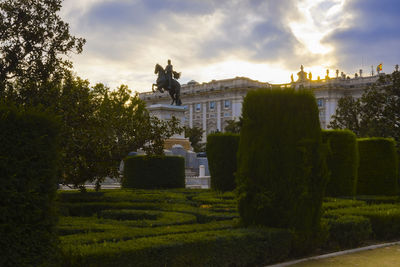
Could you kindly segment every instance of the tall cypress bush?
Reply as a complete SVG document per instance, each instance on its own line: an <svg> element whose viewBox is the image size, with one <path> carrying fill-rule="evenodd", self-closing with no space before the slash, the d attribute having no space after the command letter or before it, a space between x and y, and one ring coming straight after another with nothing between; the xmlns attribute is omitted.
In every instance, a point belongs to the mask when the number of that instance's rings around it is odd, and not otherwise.
<svg viewBox="0 0 400 267"><path fill-rule="evenodd" d="M395 141L393 139L385 138L364 138L358 139L358 143L360 162L358 172L357 195L395 195L399 193L398 178L398 157L395 145Z"/></svg>
<svg viewBox="0 0 400 267"><path fill-rule="evenodd" d="M155 155L153 156L135 156L127 157L124 161L124 174L122 182L122 187L125 188L150 189L185 188L185 167L184 158L179 156L159 156Z"/></svg>
<svg viewBox="0 0 400 267"><path fill-rule="evenodd" d="M239 197L239 212L243 223L247 225L254 224L293 229L305 240L310 240L314 233L318 232L320 220L322 200L328 177L325 159L326 148L321 143L321 132L316 101L311 93L303 90L297 91L291 89L265 90L250 91L244 99L243 108L243 123L241 131L238 154L238 161L237 182Z"/></svg>
<svg viewBox="0 0 400 267"><path fill-rule="evenodd" d="M215 190L222 191L230 191L235 189L235 174L237 166L237 153L239 142L239 135L230 133L217 133L215 134L211 134L207 136L207 143L206 148L209 167L210 172L211 176L211 188Z"/></svg>
<svg viewBox="0 0 400 267"><path fill-rule="evenodd" d="M359 164L357 141L356 135L351 130L331 130L327 131L322 131L323 142L327 142L331 152L328 154L327 161L328 167L331 175L326 189L326 196L336 197L337 196L351 196L355 195L357 179L358 164Z"/></svg>
<svg viewBox="0 0 400 267"><path fill-rule="evenodd" d="M54 201L57 185L58 134L59 124L49 115L33 110L19 110L15 107L0 105L0 248L0 266L55 266L55 257L57 253L57 240L55 229L57 219L54 206Z"/></svg>

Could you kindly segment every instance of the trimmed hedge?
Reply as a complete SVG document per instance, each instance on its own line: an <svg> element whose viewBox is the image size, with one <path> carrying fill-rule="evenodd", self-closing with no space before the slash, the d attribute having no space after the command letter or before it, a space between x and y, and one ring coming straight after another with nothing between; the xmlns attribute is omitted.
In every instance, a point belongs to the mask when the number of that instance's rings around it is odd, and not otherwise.
<svg viewBox="0 0 400 267"><path fill-rule="evenodd" d="M354 208L349 208L334 210L327 212L326 216L340 216L347 215L362 216L368 218L370 221L374 238L381 240L389 240L400 237L400 209L399 205L389 204L381 204L377 205L373 205L365 206Z"/></svg>
<svg viewBox="0 0 400 267"><path fill-rule="evenodd" d="M327 220L329 231L329 237L328 242L330 247L342 249L346 248L350 248L358 246L363 242L369 239L372 233L371 223L369 219L362 216L345 215L341 216L324 219Z"/></svg>
<svg viewBox="0 0 400 267"><path fill-rule="evenodd" d="M209 167L210 172L211 176L211 188L218 191L232 191L235 187L235 174L237 166L237 156L236 158L239 142L240 137L238 134L226 133L218 133L214 134L207 135L207 143L206 148Z"/></svg>
<svg viewBox="0 0 400 267"><path fill-rule="evenodd" d="M359 162L358 153L357 140L356 136L352 131L346 130L331 130L327 131L322 131L323 142L327 142L330 149L327 159L327 164L331 175L327 186L325 195L333 197L340 196L354 196L356 191L357 179L357 174Z"/></svg>
<svg viewBox="0 0 400 267"><path fill-rule="evenodd" d="M185 188L185 171L184 158L177 156L133 156L125 158L124 175L122 182L122 187L125 188L151 189L170 188Z"/></svg>
<svg viewBox="0 0 400 267"><path fill-rule="evenodd" d="M358 173L357 194L360 195L395 195L399 193L398 178L398 156L396 151L395 142L393 139L383 138L365 138L361 139L358 139L360 162Z"/></svg>
<svg viewBox="0 0 400 267"><path fill-rule="evenodd" d="M328 177L325 157L327 148L321 142L321 131L316 100L311 92L301 90L295 91L291 89L279 90L264 90L250 91L244 99L243 108L243 123L241 131L238 155L237 183L239 196L239 211L241 218L245 225L257 224L272 227L295 229L300 239L311 241L311 236L315 236L320 226L321 206ZM303 242L302 247L306 248L307 244Z"/></svg>
<svg viewBox="0 0 400 267"><path fill-rule="evenodd" d="M17 107L0 106L0 246L0 266L44 266L51 265L57 253L57 237L55 231L57 218L54 201L57 186L58 144L59 125L55 119L48 114L31 109L17 109Z"/></svg>
<svg viewBox="0 0 400 267"><path fill-rule="evenodd" d="M203 266L254 266L270 264L287 258L290 248L292 235L287 231L276 229L232 229L202 232L197 232L149 237L117 242L110 241L91 245L72 245L64 247L63 266L77 267L82 266Z"/></svg>

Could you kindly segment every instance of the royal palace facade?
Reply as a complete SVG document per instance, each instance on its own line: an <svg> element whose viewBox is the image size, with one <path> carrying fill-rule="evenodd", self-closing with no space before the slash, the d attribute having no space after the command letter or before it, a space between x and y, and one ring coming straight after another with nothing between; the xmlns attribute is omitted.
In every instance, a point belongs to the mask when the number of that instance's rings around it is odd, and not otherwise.
<svg viewBox="0 0 400 267"><path fill-rule="evenodd" d="M292 75L292 82L285 84L271 84L257 81L242 77L237 77L232 79L216 80L206 83L199 83L195 81L191 81L181 86L181 100L186 109L185 114L185 125L191 127L198 127L204 129L203 141L205 141L207 134L218 131L223 132L229 120L238 120L241 115L243 100L248 91L260 88L279 88L292 87L297 89L302 88L311 89L316 97L319 110L319 116L322 129L327 129L332 116L335 114L339 98L346 96L361 97L364 90L378 79L379 75L372 75L364 77L361 70L351 78L343 73L339 74L337 69L335 78L330 77L328 69L326 78L313 80L311 73L307 74L301 65L301 69L297 74L298 78L295 82ZM149 106L153 104L169 104L171 100L168 93L162 93L158 92L143 92L139 96Z"/></svg>

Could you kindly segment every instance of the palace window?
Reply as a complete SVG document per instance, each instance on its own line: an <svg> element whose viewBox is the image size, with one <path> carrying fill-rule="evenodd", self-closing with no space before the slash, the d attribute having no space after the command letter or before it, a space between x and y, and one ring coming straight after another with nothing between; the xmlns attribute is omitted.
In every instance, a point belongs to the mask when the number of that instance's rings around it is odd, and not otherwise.
<svg viewBox="0 0 400 267"><path fill-rule="evenodd" d="M214 110L215 108L215 101L211 101L210 103L209 101L209 108L210 110Z"/></svg>
<svg viewBox="0 0 400 267"><path fill-rule="evenodd" d="M319 98L318 100L317 98L317 103L318 107L323 107L324 105L324 99L323 98Z"/></svg>
<svg viewBox="0 0 400 267"><path fill-rule="evenodd" d="M198 103L196 105L196 111L200 111L201 109L201 105L202 104Z"/></svg>
<svg viewBox="0 0 400 267"><path fill-rule="evenodd" d="M230 108L230 103L231 105L230 100L225 100L224 103L224 108Z"/></svg>

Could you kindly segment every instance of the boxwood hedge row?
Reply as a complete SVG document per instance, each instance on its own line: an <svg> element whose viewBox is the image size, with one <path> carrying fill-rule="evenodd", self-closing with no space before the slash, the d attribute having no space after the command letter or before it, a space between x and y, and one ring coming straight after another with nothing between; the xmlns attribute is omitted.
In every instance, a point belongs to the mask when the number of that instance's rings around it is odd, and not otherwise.
<svg viewBox="0 0 400 267"><path fill-rule="evenodd" d="M0 266L44 266L52 261L57 253L57 240L55 232L57 217L55 213L54 200L57 186L58 146L58 140L59 124L52 116L32 109L25 109L1 105L0 110L0 245Z"/></svg>
<svg viewBox="0 0 400 267"><path fill-rule="evenodd" d="M211 188L218 191L232 191L235 187L235 174L237 167L237 156L236 158L239 142L239 135L230 133L217 133L215 134L211 134L207 136L207 143L206 148L209 167L210 172L211 176Z"/></svg>
<svg viewBox="0 0 400 267"><path fill-rule="evenodd" d="M359 162L358 154L357 139L355 134L348 130L330 130L328 131L322 131L323 141L328 143L330 150L327 159L327 164L331 175L327 186L325 195L333 197L340 196L352 196L356 193L357 178L357 174Z"/></svg>
<svg viewBox="0 0 400 267"><path fill-rule="evenodd" d="M175 156L140 156L127 157L124 161L124 173L122 183L122 188L152 189L167 188L185 188L185 165L183 157Z"/></svg>
<svg viewBox="0 0 400 267"><path fill-rule="evenodd" d="M394 140L386 138L364 138L362 139L358 139L358 143L360 162L358 171L357 194L360 195L395 195L399 193L398 178L398 157Z"/></svg>

